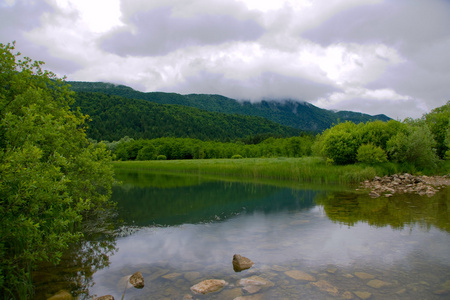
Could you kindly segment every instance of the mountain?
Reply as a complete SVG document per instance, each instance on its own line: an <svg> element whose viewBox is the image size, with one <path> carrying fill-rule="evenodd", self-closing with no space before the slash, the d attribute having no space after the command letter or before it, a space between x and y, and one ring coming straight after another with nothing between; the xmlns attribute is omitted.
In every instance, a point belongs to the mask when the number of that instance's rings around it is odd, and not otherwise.
<svg viewBox="0 0 450 300"><path fill-rule="evenodd" d="M336 112L329 110L319 108L306 102L301 102L288 99L280 101L278 100L264 100L260 102L254 103L247 101L239 101L219 95L199 94L193 94L183 95L175 93L153 92L146 93L137 91L127 86L100 82L73 82L69 82L73 91L97 92L110 95L114 95L132 99L140 99L161 104L174 104L197 108L206 111L262 117L282 125L292 127L311 132L320 132L339 122L350 121L357 123L378 120L387 121L391 119L385 115L377 115L373 116L361 113L349 111L340 111Z"/></svg>
<svg viewBox="0 0 450 300"><path fill-rule="evenodd" d="M75 111L79 108L82 113L89 115L91 121L86 132L88 137L97 140L117 141L126 136L136 139L142 138L149 139L164 137L186 137L204 140L211 140L228 141L257 136L265 136L284 137L297 136L303 134L300 129L284 126L261 117L219 113L202 110L196 108L177 105L160 104L144 100L128 98L100 93L86 92L77 92L72 107Z"/></svg>

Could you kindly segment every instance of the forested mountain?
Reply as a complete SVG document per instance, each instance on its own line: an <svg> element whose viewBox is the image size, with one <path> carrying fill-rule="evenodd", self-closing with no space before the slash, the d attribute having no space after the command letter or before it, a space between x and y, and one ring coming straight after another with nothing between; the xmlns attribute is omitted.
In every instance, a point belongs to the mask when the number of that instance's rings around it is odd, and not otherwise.
<svg viewBox="0 0 450 300"><path fill-rule="evenodd" d="M147 93L140 92L126 86L99 82L68 82L76 92L99 92L104 94L121 96L132 99L140 99L161 104L175 104L202 109L207 111L252 116L259 116L280 124L300 129L305 131L320 132L341 121L351 121L357 123L378 120L387 121L391 119L384 115L369 116L371 115L348 111L342 111L336 112L319 108L309 103L290 100L281 101L267 100L256 103L252 103L248 101L242 102L219 95L197 94L182 95L174 93L153 92Z"/></svg>
<svg viewBox="0 0 450 300"><path fill-rule="evenodd" d="M106 140L110 141L119 140L126 136L136 139L142 138L149 139L164 137L186 137L204 140L214 140L227 141L261 135L283 137L296 136L302 134L301 130L295 128L284 126L261 117L219 113L206 111L195 108L178 105L165 105L143 100L127 98L99 93L85 92L76 92L75 101L72 106L74 110L79 107L82 113L89 115L91 121L87 130L88 137L98 140Z"/></svg>

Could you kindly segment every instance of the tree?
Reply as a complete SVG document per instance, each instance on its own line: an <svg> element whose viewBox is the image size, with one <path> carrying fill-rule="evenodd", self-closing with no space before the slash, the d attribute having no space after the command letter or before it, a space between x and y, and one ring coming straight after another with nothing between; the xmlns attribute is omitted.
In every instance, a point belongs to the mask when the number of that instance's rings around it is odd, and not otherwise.
<svg viewBox="0 0 450 300"><path fill-rule="evenodd" d="M450 148L446 142L446 139L450 137L448 137L448 131L450 128L450 100L444 105L434 109L423 117L426 123L429 127L432 134L436 142L436 148L437 154L440 158L444 158L446 153Z"/></svg>
<svg viewBox="0 0 450 300"><path fill-rule="evenodd" d="M109 200L113 178L112 168L108 163L112 157L103 143L93 145L88 142L85 132L85 122L87 117L79 112L70 110L73 93L69 91L63 80L58 78L53 73L42 70L43 61L32 61L28 56L21 59L20 53L14 54L15 44L0 44L0 216L0 283L0 293L6 298L18 298L23 299L31 297L30 273L35 263L42 261L57 263L69 244L78 240L83 234L76 228L91 212L105 208L110 204Z"/></svg>
<svg viewBox="0 0 450 300"><path fill-rule="evenodd" d="M391 159L392 160L401 163L410 163L421 169L428 169L433 170L436 166L438 158L433 147L435 144L432 133L426 124L422 122L417 122L416 124L412 124L402 131L400 131L387 142L387 150Z"/></svg>

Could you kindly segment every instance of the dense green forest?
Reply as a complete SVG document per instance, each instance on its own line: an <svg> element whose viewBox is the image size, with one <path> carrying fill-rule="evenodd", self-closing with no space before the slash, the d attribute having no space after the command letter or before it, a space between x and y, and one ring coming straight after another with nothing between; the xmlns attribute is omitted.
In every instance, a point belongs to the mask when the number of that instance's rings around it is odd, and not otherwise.
<svg viewBox="0 0 450 300"><path fill-rule="evenodd" d="M73 106L75 111L78 107L81 112L90 116L91 120L87 133L88 137L97 140L117 141L126 136L136 139L150 139L164 137L186 137L204 140L215 140L226 141L261 135L284 137L294 136L302 134L301 130L281 125L263 118L241 115L210 112L194 108L177 105L164 105L137 99L130 99L118 96L87 92L76 92Z"/></svg>
<svg viewBox="0 0 450 300"><path fill-rule="evenodd" d="M299 157L313 155L323 157L330 164L341 165L359 163L370 165L377 165L389 163L396 163L404 166L404 169L412 172L425 170L433 172L439 169L442 160L450 159L450 101L445 105L436 109L417 120L407 119L403 122L392 120L387 122L377 121L356 124L349 121L335 125L315 137L306 135L297 137L279 138L270 137L260 140L245 139L233 142L204 141L188 138L164 138L148 140L144 139L135 140L128 137L112 142L106 142L107 147L112 150L117 160L189 159L214 158L244 158L267 157Z"/></svg>
<svg viewBox="0 0 450 300"><path fill-rule="evenodd" d="M384 115L369 116L371 115L348 111L342 111L336 112L319 108L306 102L300 102L287 99L283 101L269 100L253 103L246 101L240 102L236 100L219 95L197 94L182 95L174 93L153 92L147 93L140 92L126 86L99 82L78 82L70 81L71 89L77 92L98 92L107 95L114 95L132 99L140 99L161 104L174 104L201 109L206 111L262 117L279 124L311 132L319 133L340 121L350 121L357 123L378 120L387 121L391 119Z"/></svg>

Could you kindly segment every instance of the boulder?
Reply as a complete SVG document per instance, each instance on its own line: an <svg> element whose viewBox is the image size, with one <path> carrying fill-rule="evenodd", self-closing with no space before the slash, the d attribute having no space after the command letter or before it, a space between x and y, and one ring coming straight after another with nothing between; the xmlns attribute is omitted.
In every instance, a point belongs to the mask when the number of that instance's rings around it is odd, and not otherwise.
<svg viewBox="0 0 450 300"><path fill-rule="evenodd" d="M249 259L238 254L234 254L232 262L234 271L236 272L240 272L244 270L248 269L252 267L254 263Z"/></svg>
<svg viewBox="0 0 450 300"><path fill-rule="evenodd" d="M144 286L144 280L143 276L141 272L135 272L129 279L129 281L131 285L138 289L142 289Z"/></svg>
<svg viewBox="0 0 450 300"><path fill-rule="evenodd" d="M223 280L213 279L209 279L201 282L191 287L191 291L197 294L206 294L218 291L228 284L227 282Z"/></svg>

